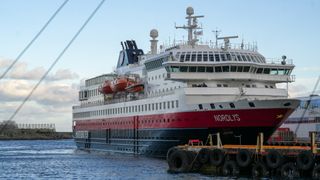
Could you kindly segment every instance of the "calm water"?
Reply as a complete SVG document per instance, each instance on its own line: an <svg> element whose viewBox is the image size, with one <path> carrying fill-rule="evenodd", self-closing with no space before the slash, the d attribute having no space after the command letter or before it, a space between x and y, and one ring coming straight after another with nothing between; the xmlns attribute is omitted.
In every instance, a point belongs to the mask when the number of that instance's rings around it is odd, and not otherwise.
<svg viewBox="0 0 320 180"><path fill-rule="evenodd" d="M88 153L81 151L77 151L73 140L51 140L47 141L0 141L0 179L70 179L210 179L217 178L198 174L167 174L167 164L165 160L142 157L135 157L128 155L113 154L105 155L107 154Z"/></svg>

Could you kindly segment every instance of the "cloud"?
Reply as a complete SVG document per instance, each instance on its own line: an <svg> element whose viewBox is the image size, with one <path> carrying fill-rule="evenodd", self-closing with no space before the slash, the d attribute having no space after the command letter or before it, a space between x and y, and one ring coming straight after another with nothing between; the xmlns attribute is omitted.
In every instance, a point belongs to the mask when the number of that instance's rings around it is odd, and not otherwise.
<svg viewBox="0 0 320 180"><path fill-rule="evenodd" d="M4 78L11 79L34 80L38 80L45 74L46 70L44 67L36 67L32 69L28 68L28 64L24 62L17 62L13 67L8 73L6 77ZM56 73L50 74L48 75L45 80L47 81L51 81L68 80L78 79L79 76L74 72L72 72L68 69L60 69L55 72ZM13 60L10 60L2 58L0 60L0 72L4 71L5 69L9 67Z"/></svg>
<svg viewBox="0 0 320 180"><path fill-rule="evenodd" d="M77 94L78 89L72 84L53 82L49 83L44 83L39 86L32 95L30 99L44 105L69 104L76 101L78 92ZM26 80L11 80L9 81L0 82L0 99L4 101L14 101L23 100L31 91L35 85L35 83L31 83Z"/></svg>
<svg viewBox="0 0 320 180"><path fill-rule="evenodd" d="M76 79L80 77L76 74L77 73L72 72L68 69L59 69L61 70L57 70L57 72L53 75L48 77L49 80L59 80L72 79Z"/></svg>
<svg viewBox="0 0 320 180"><path fill-rule="evenodd" d="M301 97L308 96L312 93L316 94L320 94L320 83L318 86L315 92L313 92L313 90L315 87L316 82L318 77L315 77L311 78L297 78L294 83L289 83L288 87L289 93L289 97ZM276 87L282 88L286 88L286 84L280 84Z"/></svg>
<svg viewBox="0 0 320 180"><path fill-rule="evenodd" d="M59 69L48 76L34 92L30 99L25 104L13 120L14 120L18 123L53 123L56 125L57 131L71 131L72 117L72 105L76 104L78 96L79 84L78 74L68 69ZM7 120L27 96L34 87L40 78L42 77L46 70L44 67L29 68L27 63L19 62L11 70L5 78L0 81L0 121ZM4 71L12 62L11 60L0 58L0 73Z"/></svg>
<svg viewBox="0 0 320 180"><path fill-rule="evenodd" d="M320 67L297 67L296 66L295 71L302 72L315 72L319 73L320 71Z"/></svg>

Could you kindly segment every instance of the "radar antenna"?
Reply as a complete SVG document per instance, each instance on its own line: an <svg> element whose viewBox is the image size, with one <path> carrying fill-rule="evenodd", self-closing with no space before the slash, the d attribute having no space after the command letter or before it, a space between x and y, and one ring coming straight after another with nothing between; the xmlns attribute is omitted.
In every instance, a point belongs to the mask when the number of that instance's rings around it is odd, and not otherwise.
<svg viewBox="0 0 320 180"><path fill-rule="evenodd" d="M218 38L219 34L221 31L216 28L216 30L212 31L215 35L215 46L217 49L218 45Z"/></svg>
<svg viewBox="0 0 320 180"><path fill-rule="evenodd" d="M224 42L224 46L223 49L225 49L225 50L230 48L230 39L237 38L239 37L237 36L226 36L224 37L217 37L217 40L222 40L223 38Z"/></svg>
<svg viewBox="0 0 320 180"><path fill-rule="evenodd" d="M198 18L202 18L204 17L203 15L199 16L193 16L194 12L194 10L192 7L188 7L186 10L186 14L189 15L185 18L188 20L188 24L187 25L179 26L175 26L176 29L184 29L188 30L188 45L194 46L198 40L197 37L198 36L203 34L202 27L199 27L198 24ZM198 31L196 30L201 29Z"/></svg>

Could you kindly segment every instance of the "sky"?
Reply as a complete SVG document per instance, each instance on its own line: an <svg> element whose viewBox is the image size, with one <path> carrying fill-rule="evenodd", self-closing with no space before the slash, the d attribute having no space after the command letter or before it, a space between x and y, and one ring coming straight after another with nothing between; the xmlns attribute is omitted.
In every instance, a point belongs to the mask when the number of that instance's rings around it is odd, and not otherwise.
<svg viewBox="0 0 320 180"><path fill-rule="evenodd" d="M55 123L58 131L71 131L72 117L72 105L77 104L77 94L80 84L84 79L110 72L114 70L121 47L120 42L125 40L132 39L136 40L138 47L148 52L150 48L149 36L150 30L154 28L159 31L159 43L164 45L175 40L186 39L187 35L185 30L175 29L174 24L181 25L186 24L185 15L185 9L189 6L193 7L196 15L205 15L200 21L203 28L203 34L202 41L215 41L213 30L221 30L220 36L231 35L239 35L240 39L230 41L238 44L242 39L248 43L257 42L259 52L267 58L280 59L283 54L293 61L296 67L293 73L297 80L289 85L290 97L309 95L312 91L317 78L320 74L319 42L320 38L320 0L259 0L225 0L221 1L211 0L163 0L159 1L141 0L132 1L126 0L107 0L92 20L53 69L48 77L40 86L14 119L18 123ZM6 78L0 81L0 121L8 119L13 112L66 45L100 1L96 0L70 0L48 27L10 72ZM63 0L48 1L36 0L0 0L0 74L12 62L41 28L49 18L63 2Z"/></svg>

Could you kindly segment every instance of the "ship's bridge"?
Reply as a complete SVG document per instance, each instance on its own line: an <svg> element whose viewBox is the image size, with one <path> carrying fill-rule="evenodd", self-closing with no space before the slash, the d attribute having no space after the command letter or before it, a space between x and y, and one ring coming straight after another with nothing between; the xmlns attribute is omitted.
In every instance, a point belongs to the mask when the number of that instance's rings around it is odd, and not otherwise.
<svg viewBox="0 0 320 180"><path fill-rule="evenodd" d="M287 60L284 55L282 59L272 60L266 60L266 58L256 51L241 49L234 49L212 48L208 46L199 46L198 45L189 48L176 46L178 47L169 50L173 56L162 63L165 66L168 73L168 79L179 80L233 80L243 80L266 81L278 83L281 82L293 82L295 77L290 75L294 67L291 60Z"/></svg>
<svg viewBox="0 0 320 180"><path fill-rule="evenodd" d="M215 48L211 48L210 46L206 45L196 45L196 47L190 48L189 49L187 45L185 46L178 46L174 49L172 49L173 55L174 55L174 59L173 60L181 62L198 62L202 63L211 62L231 62L229 61L238 62L247 62L262 63L266 63L266 59L261 54L256 51L251 50L247 49L233 49Z"/></svg>

